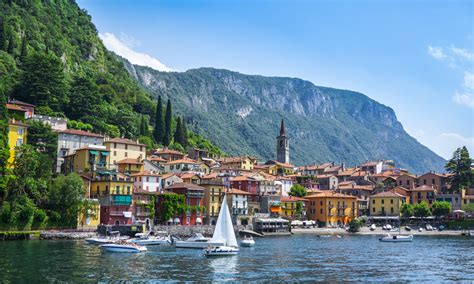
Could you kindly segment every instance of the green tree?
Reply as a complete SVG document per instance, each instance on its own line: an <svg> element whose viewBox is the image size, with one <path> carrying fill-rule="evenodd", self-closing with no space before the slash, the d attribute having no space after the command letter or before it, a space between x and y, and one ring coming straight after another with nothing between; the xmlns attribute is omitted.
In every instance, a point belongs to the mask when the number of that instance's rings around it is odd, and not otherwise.
<svg viewBox="0 0 474 284"><path fill-rule="evenodd" d="M184 117L181 119L182 123L183 140L183 142L182 146L185 148L187 148L188 144L188 133L186 123L184 119Z"/></svg>
<svg viewBox="0 0 474 284"><path fill-rule="evenodd" d="M451 211L451 204L450 202L442 201L435 201L431 206L431 211L434 216L438 217L448 215Z"/></svg>
<svg viewBox="0 0 474 284"><path fill-rule="evenodd" d="M290 191L292 196L301 197L305 197L307 194L306 188L301 185L297 184L294 184L290 189Z"/></svg>
<svg viewBox="0 0 474 284"><path fill-rule="evenodd" d="M12 55L14 55L14 51L15 45L13 33L11 33L9 38L7 52Z"/></svg>
<svg viewBox="0 0 474 284"><path fill-rule="evenodd" d="M158 100L156 107L155 126L153 134L154 138L157 143L162 143L164 136L164 130L165 126L163 113L163 109L161 95L160 97L159 95Z"/></svg>
<svg viewBox="0 0 474 284"><path fill-rule="evenodd" d="M417 217L426 217L430 215L430 210L428 207L427 203L424 201L420 202L422 203L416 204L414 206L414 216Z"/></svg>
<svg viewBox="0 0 474 284"><path fill-rule="evenodd" d="M469 213L474 213L474 203L467 203L469 204L465 204L462 206L462 210L463 210Z"/></svg>
<svg viewBox="0 0 474 284"><path fill-rule="evenodd" d="M146 116L142 115L141 117L140 126L140 135L143 136L148 136L150 135L149 131L149 127L148 118L147 120Z"/></svg>
<svg viewBox="0 0 474 284"><path fill-rule="evenodd" d="M403 217L408 218L412 216L414 216L414 207L413 205L408 203L404 203L400 208L400 211Z"/></svg>
<svg viewBox="0 0 474 284"><path fill-rule="evenodd" d="M40 106L47 106L57 112L61 111L64 106L67 105L68 99L67 95L68 91L68 84L64 72L64 67L59 58L52 54L35 53L28 57L23 67L23 71L21 77L21 84L15 93L15 97L21 100Z"/></svg>
<svg viewBox="0 0 474 284"><path fill-rule="evenodd" d="M60 175L54 180L48 194L49 204L49 209L60 214L61 218L58 225L62 226L73 227L77 226L77 219L82 207L82 205L84 198L85 190L83 182L80 176L74 173L67 175L68 176Z"/></svg>
<svg viewBox="0 0 474 284"><path fill-rule="evenodd" d="M163 140L163 145L168 146L171 142L172 135L171 131L172 117L172 110L171 101L172 100L168 99L165 116L165 130Z"/></svg>
<svg viewBox="0 0 474 284"><path fill-rule="evenodd" d="M140 136L138 139L139 142L146 145L147 150L150 150L155 149L155 144L152 138L151 138L147 136Z"/></svg>
<svg viewBox="0 0 474 284"><path fill-rule="evenodd" d="M7 101L4 92L0 92L0 196L4 195L7 188L7 184L8 164L8 159L10 155L9 145L8 138L8 114L6 106Z"/></svg>
<svg viewBox="0 0 474 284"><path fill-rule="evenodd" d="M182 145L184 144L184 135L183 128L182 124L181 119L179 116L177 119L176 127L174 135L174 142L179 144Z"/></svg>
<svg viewBox="0 0 474 284"><path fill-rule="evenodd" d="M186 212L185 199L183 195L175 194L164 194L159 198L162 198L159 214L158 218L160 219L162 223L166 223L168 220L173 218Z"/></svg>
<svg viewBox="0 0 474 284"><path fill-rule="evenodd" d="M6 27L5 20L2 20L0 23L0 50L6 51L7 49L7 42Z"/></svg>
<svg viewBox="0 0 474 284"><path fill-rule="evenodd" d="M354 219L352 219L349 223L349 232L353 232L354 233L359 231L362 226L362 221L360 219L356 218Z"/></svg>
<svg viewBox="0 0 474 284"><path fill-rule="evenodd" d="M303 203L300 201L299 200L296 204L296 216L301 216L303 213Z"/></svg>
<svg viewBox="0 0 474 284"><path fill-rule="evenodd" d="M69 92L69 103L67 109L66 107L68 117L75 120L80 119L87 119L87 117L99 117L103 119L98 111L98 106L101 102L101 97L99 93L99 90L95 82L88 76L78 76L74 78L74 79Z"/></svg>
<svg viewBox="0 0 474 284"><path fill-rule="evenodd" d="M39 152L47 155L53 164L56 162L57 154L57 141L58 137L57 133L53 131L50 125L39 121L31 120L28 123L29 125L27 133L27 142L31 145Z"/></svg>
<svg viewBox="0 0 474 284"><path fill-rule="evenodd" d="M474 174L472 168L473 161L470 157L467 147L463 146L455 151L452 158L448 161L445 167L448 172L453 174L451 179L451 183L452 189L456 189L455 190L469 187L473 183L474 179Z"/></svg>
<svg viewBox="0 0 474 284"><path fill-rule="evenodd" d="M21 45L20 58L20 62L24 62L26 60L28 53L28 46L27 37L25 34L22 39Z"/></svg>

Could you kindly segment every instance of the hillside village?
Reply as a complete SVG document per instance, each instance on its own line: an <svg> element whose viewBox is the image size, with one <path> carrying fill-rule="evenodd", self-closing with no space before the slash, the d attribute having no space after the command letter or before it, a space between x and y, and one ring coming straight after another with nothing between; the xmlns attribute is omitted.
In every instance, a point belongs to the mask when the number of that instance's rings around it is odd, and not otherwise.
<svg viewBox="0 0 474 284"><path fill-rule="evenodd" d="M429 172L418 176L398 167L392 160L368 161L356 166L350 166L329 162L298 167L290 163L291 152L289 148L291 129L286 129L283 119L277 132L275 160L261 161L249 156L227 157L218 157L203 149L189 148L187 154L166 148L147 150L146 145L129 139L121 138L111 138L84 130L68 129L66 118L44 116L35 114L35 106L14 99L6 104L10 116L8 140L10 148L9 165L15 161L15 148L27 142L28 121L35 120L49 125L57 134L57 159L53 171L64 174L77 173L82 179L85 189L85 198L93 202L95 209L79 214L77 228L113 225L159 224L189 226L215 223L225 192L235 225L248 225L257 219L270 218L277 220L313 220L319 225L328 227L345 225L362 215L377 221L398 218L401 214L403 204L426 204L429 209L436 200L450 202L452 210L459 210L463 205L474 203L474 189L451 190L449 174ZM170 204L183 203L174 210L169 210Z"/></svg>

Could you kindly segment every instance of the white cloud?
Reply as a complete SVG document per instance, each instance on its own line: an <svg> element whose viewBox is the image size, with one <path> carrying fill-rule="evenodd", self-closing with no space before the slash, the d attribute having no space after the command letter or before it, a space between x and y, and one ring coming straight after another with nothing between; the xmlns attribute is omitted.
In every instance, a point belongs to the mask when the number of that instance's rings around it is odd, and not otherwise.
<svg viewBox="0 0 474 284"><path fill-rule="evenodd" d="M99 36L102 40L107 48L108 49L129 60L133 64L150 67L159 71L169 72L174 70L168 67L162 63L157 59L147 54L135 51L130 47L135 46L140 43L135 39L126 35L121 37L121 39L117 38L114 34L110 33L105 33L103 34L99 34Z"/></svg>
<svg viewBox="0 0 474 284"><path fill-rule="evenodd" d="M466 71L464 74L464 86L469 89L474 90L474 73L468 72Z"/></svg>
<svg viewBox="0 0 474 284"><path fill-rule="evenodd" d="M472 92L460 92L462 93L456 92L454 96L453 97L453 101L457 103L458 104L466 106L472 108L474 108L474 93Z"/></svg>
<svg viewBox="0 0 474 284"><path fill-rule="evenodd" d="M474 61L474 53L469 51L469 50L461 48L458 48L454 46L450 46L452 47L450 48L454 55L461 57L470 61Z"/></svg>
<svg viewBox="0 0 474 284"><path fill-rule="evenodd" d="M440 145L443 150L440 151L440 153L443 157L447 159L451 158L454 151L458 148L463 146L467 147L471 155L474 153L474 137L466 137L457 133L442 133L438 136L439 138Z"/></svg>
<svg viewBox="0 0 474 284"><path fill-rule="evenodd" d="M442 48L440 47L438 47L428 46L428 51L429 55L430 55L434 58L439 60L443 59L447 57L445 53L444 53Z"/></svg>

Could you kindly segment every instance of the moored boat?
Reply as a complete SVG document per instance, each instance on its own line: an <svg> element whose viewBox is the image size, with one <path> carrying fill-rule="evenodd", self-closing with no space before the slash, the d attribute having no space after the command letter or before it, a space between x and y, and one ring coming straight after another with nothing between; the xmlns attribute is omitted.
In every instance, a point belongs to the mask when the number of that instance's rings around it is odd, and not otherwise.
<svg viewBox="0 0 474 284"><path fill-rule="evenodd" d="M116 243L112 244L106 244L99 246L106 251L111 252L115 252L134 253L138 253L147 251L147 249L145 246L141 246L136 244L128 243Z"/></svg>
<svg viewBox="0 0 474 284"><path fill-rule="evenodd" d="M155 233L152 233L148 234L137 234L135 238L126 241L129 243L132 243L140 245L162 245L171 244L171 238L168 236L157 236L153 234Z"/></svg>
<svg viewBox="0 0 474 284"><path fill-rule="evenodd" d="M98 244L96 245L105 244L116 243L116 242L127 239L128 238L127 236L123 236L121 237L119 232L117 231L112 231L109 236L102 236L87 238L84 240L89 244Z"/></svg>
<svg viewBox="0 0 474 284"><path fill-rule="evenodd" d="M250 236L245 236L241 241L240 243L242 247L251 247L255 245L255 243L254 239Z"/></svg>
<svg viewBox="0 0 474 284"><path fill-rule="evenodd" d="M223 241L210 240L210 239L205 237L200 233L195 233L189 238L185 240L175 240L173 245L177 248L189 248L202 249L206 248L210 246L220 246L225 245Z"/></svg>
<svg viewBox="0 0 474 284"><path fill-rule="evenodd" d="M378 239L382 242L412 242L413 240L413 235L394 235L388 234Z"/></svg>

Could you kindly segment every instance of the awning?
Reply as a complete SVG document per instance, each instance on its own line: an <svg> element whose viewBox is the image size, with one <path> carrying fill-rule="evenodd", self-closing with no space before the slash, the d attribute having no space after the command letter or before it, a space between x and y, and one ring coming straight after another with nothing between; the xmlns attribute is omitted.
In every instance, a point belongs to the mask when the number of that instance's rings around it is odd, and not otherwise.
<svg viewBox="0 0 474 284"><path fill-rule="evenodd" d="M196 217L196 223L202 223L202 219L198 217L197 219Z"/></svg>
<svg viewBox="0 0 474 284"><path fill-rule="evenodd" d="M174 218L174 223L180 223L180 219L178 218Z"/></svg>
<svg viewBox="0 0 474 284"><path fill-rule="evenodd" d="M93 150L89 150L89 153L93 155L98 155L98 151Z"/></svg>
<svg viewBox="0 0 474 284"><path fill-rule="evenodd" d="M109 154L109 152L100 152L102 156L108 156Z"/></svg>

